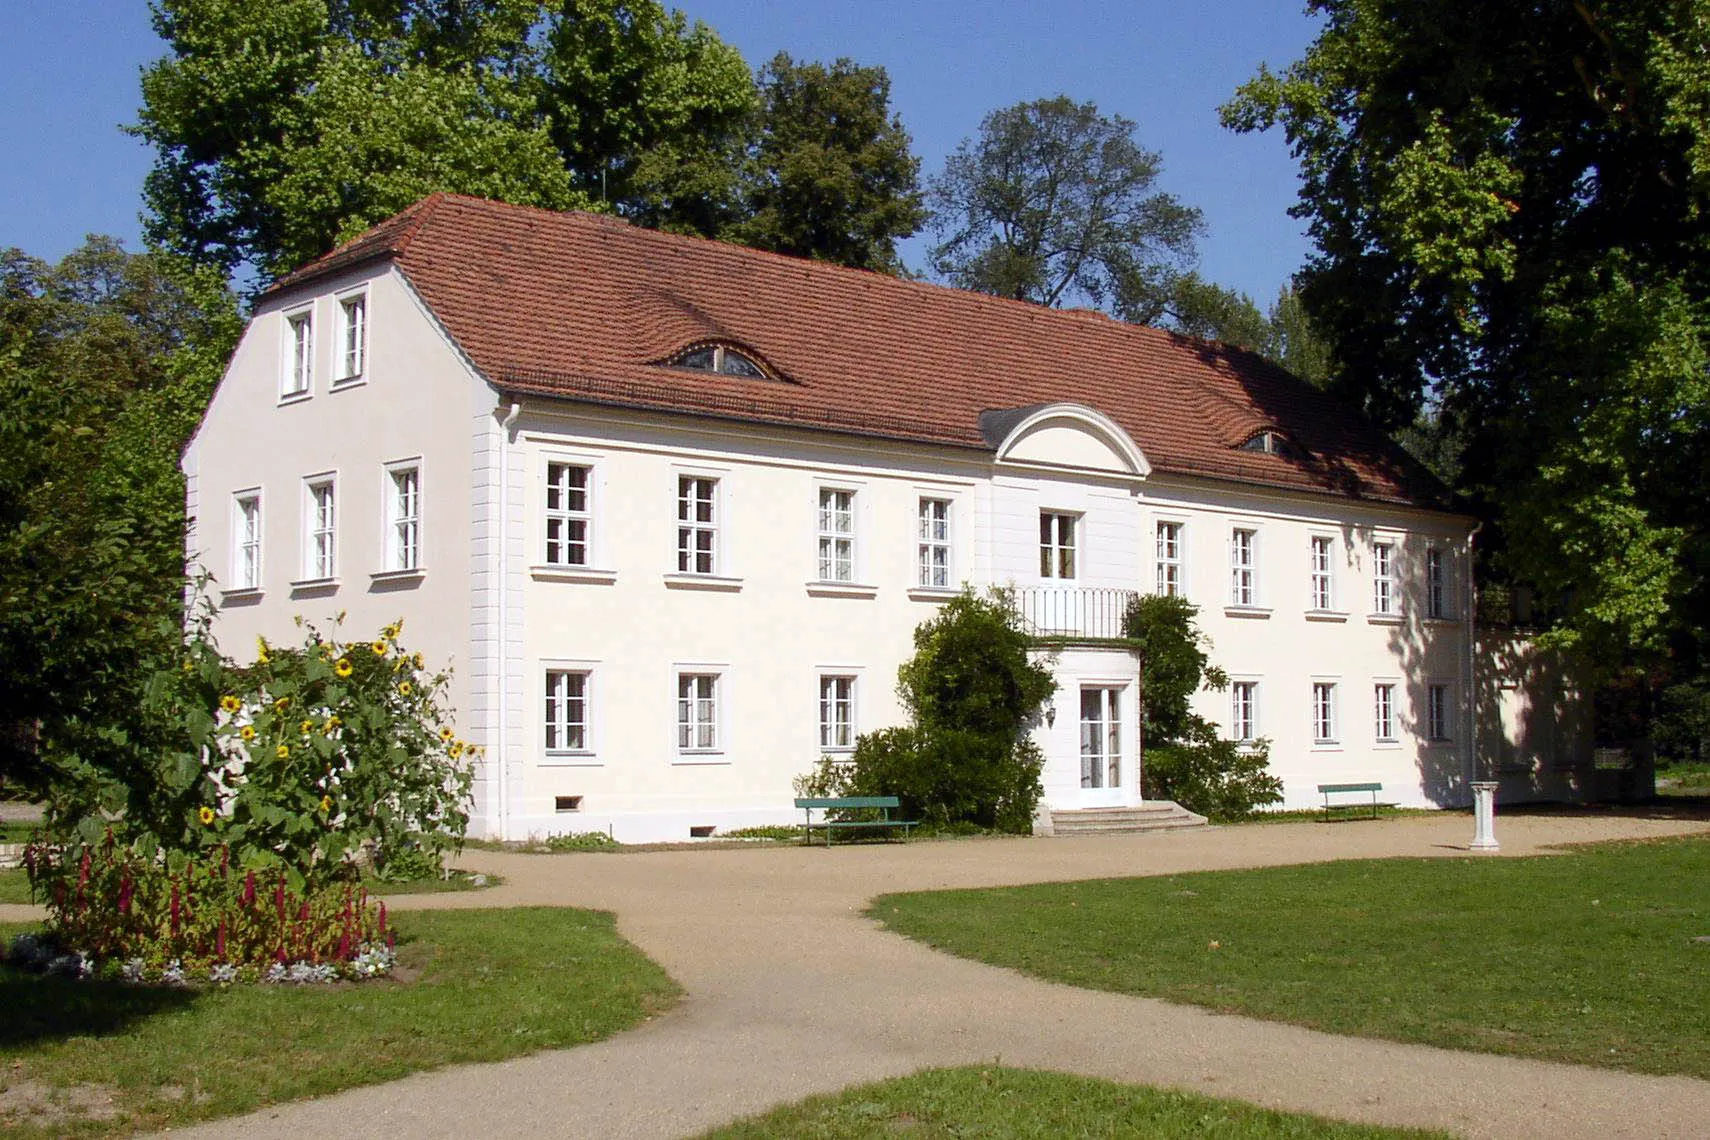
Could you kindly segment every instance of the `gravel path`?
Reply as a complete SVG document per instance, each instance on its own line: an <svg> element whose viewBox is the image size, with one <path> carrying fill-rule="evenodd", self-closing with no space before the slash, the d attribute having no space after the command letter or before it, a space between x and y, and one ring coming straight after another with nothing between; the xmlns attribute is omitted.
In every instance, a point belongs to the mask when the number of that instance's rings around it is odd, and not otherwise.
<svg viewBox="0 0 1710 1140"><path fill-rule="evenodd" d="M1106 838L976 841L876 846L533 856L470 852L462 863L505 876L504 886L477 893L399 897L395 909L573 904L615 911L623 934L666 967L687 991L679 1007L655 1021L602 1043L495 1064L455 1067L179 1132L175 1136L270 1138L393 1134L416 1137L680 1137L798 1098L931 1067L992 1061L1186 1089L1359 1121L1443 1128L1463 1136L1603 1140L1614 1137L1701 1137L1710 1132L1710 1081L1645 1076L1342 1037L1146 999L1078 990L953 958L882 930L860 914L868 898L885 891L1057 881L1384 856L1462 856L1472 827L1465 815L1337 825L1274 825ZM1552 844L1704 831L1705 823L1589 816L1505 816L1498 828L1504 855L1528 854Z"/></svg>

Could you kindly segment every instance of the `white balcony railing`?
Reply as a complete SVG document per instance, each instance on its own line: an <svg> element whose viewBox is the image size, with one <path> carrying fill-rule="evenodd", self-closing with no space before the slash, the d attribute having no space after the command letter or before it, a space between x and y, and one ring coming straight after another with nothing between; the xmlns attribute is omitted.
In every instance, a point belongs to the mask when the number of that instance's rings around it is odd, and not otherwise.
<svg viewBox="0 0 1710 1140"><path fill-rule="evenodd" d="M1045 638L1114 639L1124 637L1124 617L1137 592L1131 590L1066 586L1018 587L1014 590L1015 604L1025 626L1033 636Z"/></svg>

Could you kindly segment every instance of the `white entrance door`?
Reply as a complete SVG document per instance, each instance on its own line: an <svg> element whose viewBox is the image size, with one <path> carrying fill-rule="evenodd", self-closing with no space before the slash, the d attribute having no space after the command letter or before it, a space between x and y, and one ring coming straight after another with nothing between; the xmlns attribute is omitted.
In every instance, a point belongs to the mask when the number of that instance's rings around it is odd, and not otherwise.
<svg viewBox="0 0 1710 1140"><path fill-rule="evenodd" d="M1117 806L1124 802L1125 771L1121 707L1122 689L1115 687L1085 686L1080 689L1080 799L1082 807Z"/></svg>

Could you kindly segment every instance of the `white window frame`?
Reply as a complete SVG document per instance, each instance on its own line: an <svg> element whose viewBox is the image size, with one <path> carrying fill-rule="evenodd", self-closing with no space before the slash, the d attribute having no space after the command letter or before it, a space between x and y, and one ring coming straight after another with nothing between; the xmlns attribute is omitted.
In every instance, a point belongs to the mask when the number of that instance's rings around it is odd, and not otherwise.
<svg viewBox="0 0 1710 1140"><path fill-rule="evenodd" d="M1259 577L1259 529L1253 526L1236 525L1231 527L1229 536L1230 604L1237 607L1256 607L1260 605Z"/></svg>
<svg viewBox="0 0 1710 1140"><path fill-rule="evenodd" d="M321 583L336 580L338 571L338 521L339 513L336 471L304 477L303 483L303 551L302 570L304 582ZM324 508L321 494L323 490L327 493Z"/></svg>
<svg viewBox="0 0 1710 1140"><path fill-rule="evenodd" d="M693 762L697 759L722 757L727 744L724 705L726 697L726 675L724 666L680 664L674 668L674 747L679 761Z"/></svg>
<svg viewBox="0 0 1710 1140"><path fill-rule="evenodd" d="M954 499L942 496L920 495L917 506L917 586L926 589L951 589L954 580L953 535Z"/></svg>
<svg viewBox="0 0 1710 1140"><path fill-rule="evenodd" d="M1425 574L1426 618L1433 620L1450 620L1452 616L1449 606L1448 582L1449 576L1447 553L1441 545L1431 545L1425 550Z"/></svg>
<svg viewBox="0 0 1710 1140"><path fill-rule="evenodd" d="M542 566L563 569L585 569L594 565L595 484L596 472L592 462L570 457L546 456L542 479L542 529L540 533ZM580 488L567 483L560 487L553 479L554 468L582 471L583 475ZM560 524L560 537L556 540L560 557L553 557L555 543L552 535L554 522ZM567 504L577 491L581 494L582 509L574 509ZM582 560L572 558L572 548L579 545L582 549ZM560 493L560 505L555 509L552 504L554 492ZM571 537L579 524L582 530L580 539Z"/></svg>
<svg viewBox="0 0 1710 1140"><path fill-rule="evenodd" d="M1186 577L1185 554L1187 523L1174 519L1160 519L1155 521L1154 533L1155 537L1156 591L1161 596L1185 596Z"/></svg>
<svg viewBox="0 0 1710 1140"><path fill-rule="evenodd" d="M1422 718L1427 742L1433 744L1453 744L1453 693L1451 684L1439 681L1427 683L1425 694L1425 716Z"/></svg>
<svg viewBox="0 0 1710 1140"><path fill-rule="evenodd" d="M234 492L232 499L232 558L231 563L232 591L256 591L262 589L264 521L263 496L261 487L253 487ZM245 508L253 506L253 513Z"/></svg>
<svg viewBox="0 0 1710 1140"><path fill-rule="evenodd" d="M336 341L333 387L354 385L365 380L367 375L370 326L368 308L368 290L364 288L335 297Z"/></svg>
<svg viewBox="0 0 1710 1140"><path fill-rule="evenodd" d="M820 752L826 754L845 754L853 752L857 733L858 691L858 676L847 672L823 672L819 674L818 715Z"/></svg>
<svg viewBox="0 0 1710 1140"><path fill-rule="evenodd" d="M1231 737L1240 745L1252 745L1260 736L1260 681L1252 678L1238 678L1231 681Z"/></svg>
<svg viewBox="0 0 1710 1140"><path fill-rule="evenodd" d="M1127 686L1114 684L1082 683L1079 687L1077 715L1079 728L1080 786L1083 790L1103 790L1123 787L1127 773L1125 747L1127 736L1125 730L1122 695ZM1087 715L1087 698L1089 694L1097 694L1098 717L1090 719ZM1097 750L1088 750L1088 725L1096 727L1099 746ZM1102 771L1098 771L1098 782L1091 782L1089 775L1089 760L1102 763ZM1116 770L1114 780L1111 771L1112 767Z"/></svg>
<svg viewBox="0 0 1710 1140"><path fill-rule="evenodd" d="M315 353L314 310L312 305L282 313L282 343L279 400L283 402L305 399L312 395Z"/></svg>
<svg viewBox="0 0 1710 1140"><path fill-rule="evenodd" d="M1339 743L1337 698L1339 683L1333 679L1313 679L1311 693L1311 720L1313 744L1318 747L1333 746Z"/></svg>
<svg viewBox="0 0 1710 1140"><path fill-rule="evenodd" d="M542 753L549 759L594 756L594 712L595 680L592 666L584 663L543 662L542 717ZM580 739L572 743L571 734L579 729ZM570 714L575 711L581 712L579 721ZM579 692L572 692L572 682Z"/></svg>
<svg viewBox="0 0 1710 1140"><path fill-rule="evenodd" d="M1397 582L1396 567L1397 543L1386 539L1373 542L1373 585L1372 614L1380 616L1392 616L1397 613Z"/></svg>
<svg viewBox="0 0 1710 1140"><path fill-rule="evenodd" d="M1336 541L1333 536L1314 534L1309 536L1309 603L1312 610L1320 612L1333 612L1335 608L1335 563Z"/></svg>
<svg viewBox="0 0 1710 1140"><path fill-rule="evenodd" d="M689 471L676 471L674 476L677 533L675 573L683 576L718 577L722 568L722 553L723 478L717 474ZM708 519L684 518L685 505L697 508L702 501L701 492L703 485L710 490L706 497ZM701 535L708 537L703 551L701 543ZM698 510L692 509L690 514L698 514ZM700 565L704 554L705 566Z"/></svg>
<svg viewBox="0 0 1710 1140"><path fill-rule="evenodd" d="M1079 579L1079 559L1078 542L1081 516L1077 513L1061 510L1041 509L1039 513L1040 543L1040 576L1041 580L1075 581Z"/></svg>
<svg viewBox="0 0 1710 1140"><path fill-rule="evenodd" d="M383 469L382 495L384 504L383 535L384 573L409 574L421 572L423 568L422 547L422 492L424 484L421 457L388 462ZM413 504L405 500L402 481L407 475L413 479Z"/></svg>
<svg viewBox="0 0 1710 1140"><path fill-rule="evenodd" d="M1381 744L1392 744L1398 741L1397 727L1398 711L1395 698L1400 685L1394 680L1374 680L1373 687L1373 726L1374 742Z"/></svg>
<svg viewBox="0 0 1710 1140"><path fill-rule="evenodd" d="M821 484L816 490L816 581L852 584L858 581L857 547L859 496L857 489L839 484Z"/></svg>

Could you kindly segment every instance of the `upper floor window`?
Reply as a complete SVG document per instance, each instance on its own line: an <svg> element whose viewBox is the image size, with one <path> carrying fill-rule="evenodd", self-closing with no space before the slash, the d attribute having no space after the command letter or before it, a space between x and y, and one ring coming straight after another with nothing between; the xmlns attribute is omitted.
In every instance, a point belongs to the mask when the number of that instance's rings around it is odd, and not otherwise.
<svg viewBox="0 0 1710 1140"><path fill-rule="evenodd" d="M305 577L312 580L325 580L334 577L336 569L336 493L333 478L311 480L306 486L306 510Z"/></svg>
<svg viewBox="0 0 1710 1140"><path fill-rule="evenodd" d="M1231 723L1233 739L1239 743L1250 743L1256 739L1258 731L1258 683L1254 681L1236 681L1231 684L1232 712Z"/></svg>
<svg viewBox="0 0 1710 1140"><path fill-rule="evenodd" d="M1231 531L1230 548L1231 588L1230 598L1231 604L1239 606L1252 606L1257 604L1257 532L1251 529L1236 528Z"/></svg>
<svg viewBox="0 0 1710 1140"><path fill-rule="evenodd" d="M339 370L335 381L345 381L359 378L365 373L367 338L366 293L360 293L340 299L338 313Z"/></svg>
<svg viewBox="0 0 1710 1140"><path fill-rule="evenodd" d="M387 471L388 511L387 558L386 568L396 572L420 569L421 508L420 497L421 480L419 464L393 466Z"/></svg>
<svg viewBox="0 0 1710 1140"><path fill-rule="evenodd" d="M1314 742L1318 744L1336 743L1336 684L1326 682L1315 682L1312 687L1313 695L1312 709Z"/></svg>
<svg viewBox="0 0 1710 1140"><path fill-rule="evenodd" d="M678 572L710 575L717 574L716 552L718 536L717 499L718 479L704 476L680 476L678 480Z"/></svg>
<svg viewBox="0 0 1710 1140"><path fill-rule="evenodd" d="M547 465L545 535L545 560L548 565L581 567L589 564L589 531L591 520L589 497L590 468L583 465L550 461Z"/></svg>
<svg viewBox="0 0 1710 1140"><path fill-rule="evenodd" d="M588 750L588 697L589 675L583 671L549 670L545 672L545 747L548 752L579 752Z"/></svg>
<svg viewBox="0 0 1710 1140"><path fill-rule="evenodd" d="M1448 596L1445 553L1441 547L1431 547L1426 550L1426 612L1428 618L1439 619L1448 618Z"/></svg>
<svg viewBox="0 0 1710 1140"><path fill-rule="evenodd" d="M1395 574L1394 545L1388 542L1378 542L1373 545L1373 613L1383 615L1392 614L1395 610Z"/></svg>
<svg viewBox="0 0 1710 1140"><path fill-rule="evenodd" d="M261 497L258 491L238 493L234 498L233 584L235 589L258 589L261 584L262 531L261 526Z"/></svg>
<svg viewBox="0 0 1710 1140"><path fill-rule="evenodd" d="M1076 516L1068 513L1040 511L1040 577L1050 579L1073 579L1077 577L1076 558Z"/></svg>
<svg viewBox="0 0 1710 1140"><path fill-rule="evenodd" d="M854 748L855 728L855 678L848 676L821 676L820 681L819 717L821 750L843 751Z"/></svg>
<svg viewBox="0 0 1710 1140"><path fill-rule="evenodd" d="M1374 687L1374 738L1382 743L1396 740L1394 718L1395 714L1394 699L1396 685L1392 683L1376 683Z"/></svg>
<svg viewBox="0 0 1710 1140"><path fill-rule="evenodd" d="M1334 540L1326 536L1312 536L1310 548L1310 603L1314 610L1327 611L1333 609L1333 562Z"/></svg>
<svg viewBox="0 0 1710 1140"><path fill-rule="evenodd" d="M306 310L286 317L286 341L280 392L282 398L308 394L311 389L314 351L312 311Z"/></svg>
<svg viewBox="0 0 1710 1140"><path fill-rule="evenodd" d="M820 581L853 582L855 561L855 492L847 490L821 487L818 502L818 577Z"/></svg>
<svg viewBox="0 0 1710 1140"><path fill-rule="evenodd" d="M1446 684L1429 684L1426 691L1426 725L1428 740L1442 742L1451 740L1449 688Z"/></svg>
<svg viewBox="0 0 1710 1140"><path fill-rule="evenodd" d="M918 506L918 585L933 588L948 588L951 580L950 557L951 548L950 521L951 504L949 500L934 498L920 498Z"/></svg>
<svg viewBox="0 0 1710 1140"><path fill-rule="evenodd" d="M670 362L677 367L746 378L767 379L767 374L753 359L734 349L721 345L705 345L688 350Z"/></svg>
<svg viewBox="0 0 1710 1140"><path fill-rule="evenodd" d="M1156 565L1157 593L1166 596L1175 596L1183 593L1183 524L1176 522L1157 522L1156 527Z"/></svg>

